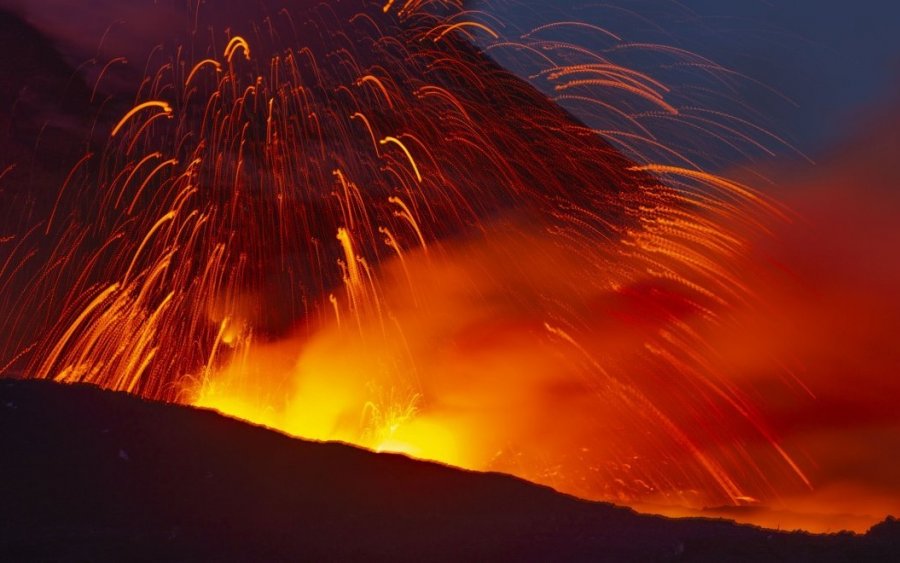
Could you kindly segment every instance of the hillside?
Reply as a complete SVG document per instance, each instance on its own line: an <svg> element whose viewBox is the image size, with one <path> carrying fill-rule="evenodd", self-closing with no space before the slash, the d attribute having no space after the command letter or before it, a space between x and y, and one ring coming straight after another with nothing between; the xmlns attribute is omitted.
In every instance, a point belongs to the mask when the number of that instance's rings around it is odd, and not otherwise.
<svg viewBox="0 0 900 563"><path fill-rule="evenodd" d="M0 499L0 559L13 561L196 560L221 561L276 560L459 560L464 558L521 560L698 561L846 561L885 560L900 550L900 528L895 521L884 522L864 536L776 532L723 521L646 516L603 503L585 502L506 475L473 473L393 455L375 454L342 444L305 442L205 411L153 402L85 386L61 386L44 381L0 381Z"/></svg>

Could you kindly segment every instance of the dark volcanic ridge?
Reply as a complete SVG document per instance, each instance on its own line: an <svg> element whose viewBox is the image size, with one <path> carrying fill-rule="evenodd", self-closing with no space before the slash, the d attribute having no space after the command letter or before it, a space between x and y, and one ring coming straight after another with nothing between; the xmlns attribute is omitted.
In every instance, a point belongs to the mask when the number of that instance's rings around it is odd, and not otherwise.
<svg viewBox="0 0 900 563"><path fill-rule="evenodd" d="M189 560L224 561L434 559L653 561L884 561L900 555L900 524L891 518L863 535L786 533L710 519L673 519L643 515L604 503L586 502L506 475L470 472L394 455L373 453L343 444L306 442L206 411L149 401L88 386L65 386L47 382L3 380L0 389L0 560L18 561Z"/></svg>

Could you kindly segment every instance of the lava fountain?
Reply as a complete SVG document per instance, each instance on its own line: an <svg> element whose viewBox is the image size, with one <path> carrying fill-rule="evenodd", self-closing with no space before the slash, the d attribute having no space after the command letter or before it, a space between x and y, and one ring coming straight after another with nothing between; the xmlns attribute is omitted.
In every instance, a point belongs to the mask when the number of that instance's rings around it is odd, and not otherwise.
<svg viewBox="0 0 900 563"><path fill-rule="evenodd" d="M746 240L784 212L741 183L706 173L686 154L660 143L643 115L677 122L681 109L661 80L618 63L610 53L547 37L547 27L512 39L499 33L500 23L455 1L346 1L262 5L254 17L222 2L190 3L184 42L152 49L133 105L118 110L102 145L88 149L48 203L44 218L0 240L1 366L35 377L97 385L153 398L208 407L302 437L346 442L476 469L508 472L588 498L687 507L752 504L809 487L803 468L766 422L764 404L727 371L709 336L735 327L734 308L760 304L751 284L761 265ZM477 37L495 57L519 57L535 67L534 76L563 99L604 115L606 128L589 127L471 45ZM657 55L700 63L681 50L644 46ZM722 137L751 139L724 116Z"/></svg>

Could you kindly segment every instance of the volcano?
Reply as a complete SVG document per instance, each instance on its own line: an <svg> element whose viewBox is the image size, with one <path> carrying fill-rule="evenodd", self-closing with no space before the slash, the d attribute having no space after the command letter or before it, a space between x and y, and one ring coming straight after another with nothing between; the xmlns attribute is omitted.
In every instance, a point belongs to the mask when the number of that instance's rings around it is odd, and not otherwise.
<svg viewBox="0 0 900 563"><path fill-rule="evenodd" d="M698 124L731 148L755 143L753 122L697 103L712 99L710 83L731 74L680 49L632 43L591 23L561 22L519 32L463 1L205 2L97 2L86 8L61 0L2 3L4 50L16 55L1 64L4 134L0 178L0 375L92 385L146 399L207 408L322 444L301 443L191 410L75 388L12 382L10 392L36 393L51 420L64 420L84 396L130 404L136 415L83 436L41 434L53 424L37 419L10 424L11 483L20 483L37 447L75 456L64 444L79 442L89 464L118 427L138 432L95 470L65 459L46 467L56 478L21 485L9 547L34 554L41 536L111 546L143 528L147 546L172 542L194 558L219 558L208 549L217 533L227 543L244 529L272 554L431 556L471 542L473 554L577 557L606 549L617 557L646 548L650 557L699 553L716 532L754 555L758 530L694 521L700 536L668 536L682 524L567 498L508 477L467 473L371 452L403 454L472 470L511 474L579 497L640 507L700 510L710 506L747 520L771 507L789 511L817 485L816 460L778 433L792 428L773 415L798 409L816 395L797 375L788 352L766 353L744 330L759 318L773 323L763 289L773 268L755 245L789 214L751 187L705 171L695 153L714 153L700 134L686 147L667 146L652 124ZM877 549L879 533L866 537L773 535L773 549ZM660 68L698 69L699 83L682 88L631 64L650 60ZM80 530L42 524L58 505L77 523L85 506L96 506L99 520ZM234 439L191 432L194 416L240 435ZM861 532L891 512L880 508L845 518ZM173 448L148 433L142 418L158 411ZM593 535L621 517L641 532ZM288 520L312 532L296 538L284 531ZM208 442L235 445L233 454L205 449ZM250 547L234 545L234 558L256 558ZM100 488L136 495L119 503ZM340 540L334 530L344 530L361 544ZM277 464L288 457L299 478ZM117 470L145 466L134 478ZM833 529L823 516L816 530Z"/></svg>

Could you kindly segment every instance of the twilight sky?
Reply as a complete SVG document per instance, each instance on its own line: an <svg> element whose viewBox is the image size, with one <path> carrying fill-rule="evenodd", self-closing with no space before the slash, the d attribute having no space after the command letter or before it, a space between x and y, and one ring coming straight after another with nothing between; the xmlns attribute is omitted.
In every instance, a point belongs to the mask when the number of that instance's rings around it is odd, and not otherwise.
<svg viewBox="0 0 900 563"><path fill-rule="evenodd" d="M760 98L749 100L762 109L774 122L769 126L794 141L797 146L812 157L844 136L855 120L870 107L885 103L900 90L900 3L889 0L866 0L856 3L833 0L633 0L601 3L582 0L559 0L550 8L534 2L501 0L506 7L503 19L516 21L524 28L556 19L579 19L607 27L629 41L672 44L710 58L722 65L768 85L796 102L795 106L758 92ZM475 4L497 7L497 1L478 0Z"/></svg>

